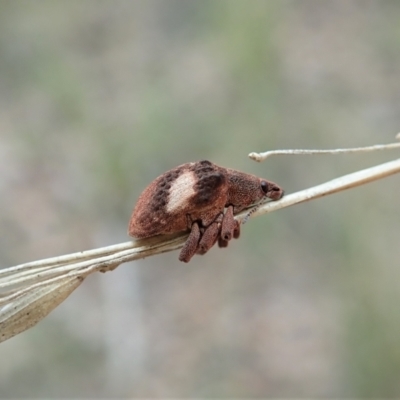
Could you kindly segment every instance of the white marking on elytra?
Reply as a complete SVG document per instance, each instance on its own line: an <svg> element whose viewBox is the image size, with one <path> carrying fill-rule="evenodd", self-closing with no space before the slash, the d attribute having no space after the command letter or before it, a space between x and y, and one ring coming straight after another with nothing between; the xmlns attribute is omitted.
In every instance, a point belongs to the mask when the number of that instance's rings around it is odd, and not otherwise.
<svg viewBox="0 0 400 400"><path fill-rule="evenodd" d="M194 187L196 180L194 173L190 171L187 171L182 174L173 182L169 191L168 201L166 207L166 211L169 213L173 213L178 209L184 207L187 203L188 199L195 194Z"/></svg>

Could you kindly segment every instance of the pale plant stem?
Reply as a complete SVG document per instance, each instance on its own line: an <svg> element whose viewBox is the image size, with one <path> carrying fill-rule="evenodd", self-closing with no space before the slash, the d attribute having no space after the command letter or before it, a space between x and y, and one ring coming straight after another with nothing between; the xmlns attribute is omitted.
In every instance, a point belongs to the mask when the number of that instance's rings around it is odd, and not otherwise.
<svg viewBox="0 0 400 400"><path fill-rule="evenodd" d="M168 236L162 236L136 241L131 241L115 245L22 264L0 270L0 342L9 338L31 327L42 319L80 285L86 276L94 272L104 272L113 270L122 263L178 249L182 246L186 239L188 233L182 233ZM266 203L258 207L256 211L251 214L252 217L261 215L287 207L371 182L400 172L400 159L392 161L346 175L307 189L284 196L280 201ZM235 216L238 220L242 221L248 218L249 209Z"/></svg>
<svg viewBox="0 0 400 400"><path fill-rule="evenodd" d="M381 144L363 147L352 148L336 149L323 150L307 149L297 149L277 150L273 150L261 153L253 152L249 154L249 158L259 162L266 160L269 157L275 155L325 155L329 154L332 155L339 154L358 153L362 153L366 152L387 150L400 148L400 143L392 143L383 145ZM396 139L400 139L400 134L396 135Z"/></svg>

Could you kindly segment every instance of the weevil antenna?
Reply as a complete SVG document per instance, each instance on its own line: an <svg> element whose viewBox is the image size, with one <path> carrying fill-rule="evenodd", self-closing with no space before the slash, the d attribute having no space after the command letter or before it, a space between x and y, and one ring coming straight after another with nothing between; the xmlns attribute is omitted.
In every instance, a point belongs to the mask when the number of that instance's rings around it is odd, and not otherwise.
<svg viewBox="0 0 400 400"><path fill-rule="evenodd" d="M245 216L241 222L241 224L245 224L248 220L251 215L258 210L258 208L265 202L261 202L249 210L249 211Z"/></svg>

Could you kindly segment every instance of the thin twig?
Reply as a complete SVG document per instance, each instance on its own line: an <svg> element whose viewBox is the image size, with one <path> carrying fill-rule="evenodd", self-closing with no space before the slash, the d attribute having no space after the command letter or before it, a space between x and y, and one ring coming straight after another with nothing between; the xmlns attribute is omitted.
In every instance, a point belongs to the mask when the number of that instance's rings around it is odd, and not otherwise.
<svg viewBox="0 0 400 400"><path fill-rule="evenodd" d="M391 143L386 145L381 144L363 147L350 148L336 149L323 150L307 149L297 149L275 150L269 151L262 153L251 152L248 157L258 162L264 161L269 157L273 155L324 155L329 154L333 155L337 154L358 153L362 153L366 152L387 150L391 149L400 148L400 143ZM400 133L396 135L396 139L400 139Z"/></svg>
<svg viewBox="0 0 400 400"><path fill-rule="evenodd" d="M89 274L100 271L104 272L113 270L122 263L178 249L182 246L186 239L187 233L178 234L122 243L117 245L26 263L0 270L0 342L10 338L36 324L73 292ZM359 171L298 192L287 195L280 200L261 205L250 216L257 216L364 184L395 174L400 172L400 159L392 161ZM241 221L246 220L249 215L249 210L245 210L235 217Z"/></svg>

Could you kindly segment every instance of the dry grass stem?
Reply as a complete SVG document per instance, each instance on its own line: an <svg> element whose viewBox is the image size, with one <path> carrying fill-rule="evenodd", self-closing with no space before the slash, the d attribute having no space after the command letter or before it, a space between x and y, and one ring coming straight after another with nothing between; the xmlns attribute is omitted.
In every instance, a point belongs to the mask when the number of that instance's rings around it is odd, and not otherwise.
<svg viewBox="0 0 400 400"><path fill-rule="evenodd" d="M166 236L161 236L138 241L131 241L112 246L31 262L0 270L0 342L10 338L34 325L42 319L74 291L88 275L94 272L104 272L113 270L122 263L178 249L182 246L186 239L187 233ZM258 207L251 215L257 216L364 184L395 174L400 172L400 159L392 161L337 178L317 186L287 195L279 201L266 203ZM249 209L235 216L242 221L249 217Z"/></svg>
<svg viewBox="0 0 400 400"><path fill-rule="evenodd" d="M251 152L248 157L258 162L264 161L269 157L273 155L322 155L329 154L333 155L337 154L360 153L375 151L380 151L385 150L396 149L400 148L400 143L391 143L386 145L381 144L363 147L350 148L336 149L320 150L310 149L297 149L275 150L269 151L262 153ZM394 137L400 141L400 133Z"/></svg>

